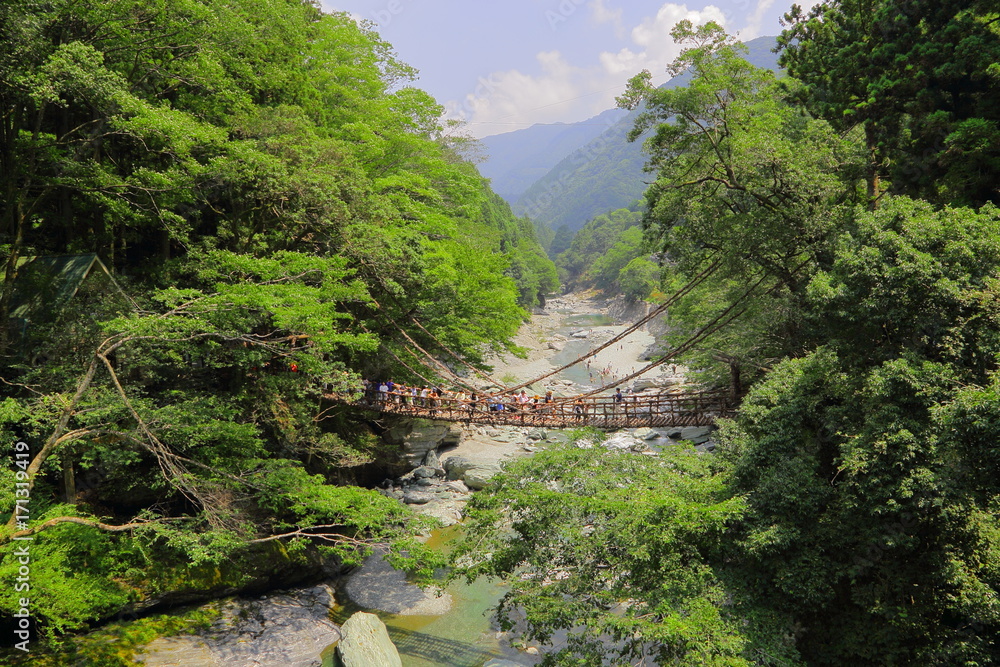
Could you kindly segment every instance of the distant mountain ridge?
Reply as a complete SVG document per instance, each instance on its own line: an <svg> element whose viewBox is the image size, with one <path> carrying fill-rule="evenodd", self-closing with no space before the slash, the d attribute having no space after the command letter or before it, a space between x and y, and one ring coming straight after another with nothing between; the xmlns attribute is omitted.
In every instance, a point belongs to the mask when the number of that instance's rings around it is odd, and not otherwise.
<svg viewBox="0 0 1000 667"><path fill-rule="evenodd" d="M491 181L492 189L513 204L531 185L544 176L564 158L596 138L628 113L620 109L610 109L590 119L575 123L539 124L520 130L487 137L481 140L489 155L488 160L480 166L480 172Z"/></svg>
<svg viewBox="0 0 1000 667"><path fill-rule="evenodd" d="M638 112L612 109L586 121L567 125L537 126L483 139L491 156L479 169L493 181L493 189L509 201L517 214L530 216L537 224L555 231L566 226L561 236L578 230L597 215L620 208L627 208L642 196L652 175L644 172L645 159L641 140L630 144L626 138ZM756 66L777 70L776 38L768 35L747 42L747 60ZM662 87L676 87L684 84L687 76L681 75L665 83Z"/></svg>

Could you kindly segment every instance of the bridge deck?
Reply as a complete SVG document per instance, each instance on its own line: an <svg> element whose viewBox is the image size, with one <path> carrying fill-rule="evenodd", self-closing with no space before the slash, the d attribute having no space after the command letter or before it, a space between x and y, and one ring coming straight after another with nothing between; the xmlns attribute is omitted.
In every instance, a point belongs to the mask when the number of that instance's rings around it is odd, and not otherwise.
<svg viewBox="0 0 1000 667"><path fill-rule="evenodd" d="M727 394L712 392L692 393L629 397L624 402L615 402L613 397L592 397L580 400L562 397L550 404L540 403L520 406L509 400L500 411L491 409L484 399L474 404L447 398L416 400L416 404L408 397L391 397L387 400L368 400L358 397L328 397L334 400L367 410L437 420L466 423L555 428L576 428L586 426L607 430L623 428L708 426L731 411Z"/></svg>

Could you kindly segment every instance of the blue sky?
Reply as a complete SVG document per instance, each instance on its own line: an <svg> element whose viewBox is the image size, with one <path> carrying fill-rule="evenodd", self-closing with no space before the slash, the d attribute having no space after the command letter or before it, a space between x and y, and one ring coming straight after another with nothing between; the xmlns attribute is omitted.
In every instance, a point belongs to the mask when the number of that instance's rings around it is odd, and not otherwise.
<svg viewBox="0 0 1000 667"><path fill-rule="evenodd" d="M583 120L614 106L614 97L621 93L630 77L646 67L663 82L665 68L680 50L669 38L669 30L679 19L688 18L696 22L715 20L745 39L779 33L779 17L789 8L793 0L717 0L713 2L668 3L649 0L457 0L321 0L326 11L345 11L376 24L379 34L394 46L402 60L421 70L418 84L448 108L448 116L465 120L471 133L480 137L514 130L541 122L571 122ZM807 7L817 2L799 0Z"/></svg>

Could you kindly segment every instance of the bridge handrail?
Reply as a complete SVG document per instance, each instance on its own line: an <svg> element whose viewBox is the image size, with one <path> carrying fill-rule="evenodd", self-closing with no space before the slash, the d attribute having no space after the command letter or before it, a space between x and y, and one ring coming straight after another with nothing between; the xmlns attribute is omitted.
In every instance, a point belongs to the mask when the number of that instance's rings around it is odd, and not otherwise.
<svg viewBox="0 0 1000 667"><path fill-rule="evenodd" d="M420 398L404 393L392 392L387 397L377 393L374 400L358 391L348 397L333 394L330 398L353 405L390 412L425 412L442 419L461 420L475 413L521 415L535 415L566 419L586 417L642 416L692 416L717 417L726 416L731 410L731 397L727 391L674 392L645 395L624 395L620 402L615 396L599 396L576 399L572 397L555 397L552 402L532 402L520 404L516 395L484 395L475 401L447 396ZM499 404L504 407L498 410L491 407Z"/></svg>

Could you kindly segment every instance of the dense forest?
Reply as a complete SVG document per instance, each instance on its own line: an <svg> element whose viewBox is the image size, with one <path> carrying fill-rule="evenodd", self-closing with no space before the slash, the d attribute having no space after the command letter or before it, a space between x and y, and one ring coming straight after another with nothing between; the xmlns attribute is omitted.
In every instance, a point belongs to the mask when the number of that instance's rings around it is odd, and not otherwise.
<svg viewBox="0 0 1000 667"><path fill-rule="evenodd" d="M567 289L596 288L607 294L622 294L631 301L644 300L657 300L657 292L661 281L661 268L658 256L650 251L650 245L640 226L642 215L639 211L620 209L593 218L573 236L568 248L554 256L561 281ZM561 240L558 235L554 242Z"/></svg>
<svg viewBox="0 0 1000 667"><path fill-rule="evenodd" d="M316 572L317 558L351 559L368 543L400 540L415 568L421 567L413 519L400 503L354 485L360 469L382 456L371 427L324 402L324 394L356 388L363 377L412 382L454 381L445 367L431 365L424 353L450 359L445 349L479 366L490 352L514 350L510 340L531 309L557 288L555 268L535 239L531 221L516 217L465 157L470 141L441 123L442 106L409 83L416 75L371 28L302 0L43 2L17 0L0 4L0 248L4 262L0 312L0 433L11 458L0 470L0 511L5 517L0 578L13 583L19 567L14 547L31 539L31 613L38 633L52 641L130 609L136 613L189 590L236 590L282 571ZM9 624L24 594L7 585L0 593L2 614Z"/></svg>
<svg viewBox="0 0 1000 667"><path fill-rule="evenodd" d="M457 557L469 576L497 575L513 587L500 606L503 617L539 642L568 631L569 644L550 658L554 664L802 665L1000 665L1000 138L1000 15L994 2L841 0L789 11L780 43L784 77L743 60L744 49L716 25L678 24L672 36L687 47L669 71L693 74L686 87L654 89L649 71L634 77L620 105L642 110L631 136L642 137L654 178L641 220L647 244L667 258L664 292L689 289L669 314L675 346L698 330L711 334L684 360L707 382L724 385L743 399L735 417L721 421L714 455L674 448L651 458L594 447L601 433L582 434L589 445L553 448L518 463L471 505L468 542ZM602 240L604 249L634 234L623 211L620 238Z"/></svg>
<svg viewBox="0 0 1000 667"><path fill-rule="evenodd" d="M427 579L443 559L412 538L427 525L397 501L363 487L364 469L388 454L372 424L323 396L355 389L362 378L455 382L458 358L482 368L492 352L516 351L513 334L560 280L527 218L517 217L467 160L475 151L429 95L409 85L415 74L371 28L302 0L113 0L103 3L15 0L0 4L0 355L0 427L11 462L0 468L1 580L17 582L19 546L31 540L31 628L59 655L47 664L129 664L114 647L69 646L65 639L106 622L191 598L319 573L328 562L354 563L373 542L388 544L391 563ZM595 431L513 463L469 504L464 538L452 555L455 576L500 578L510 587L498 610L502 625L538 642L569 636L546 664L793 665L1000 665L1000 38L1000 12L987 0L830 0L806 12L793 6L778 42L783 75L747 62L745 48L715 24L679 23L670 36L687 47L667 71L688 76L685 86L654 88L648 71L632 77L618 103L636 114L630 138L643 140L649 174L644 205L600 215L560 250L562 279L645 298L684 293L669 312L671 346L701 332L704 342L682 359L702 383L726 388L742 401L733 418L721 420L714 455L676 446L654 456L604 450ZM24 597L13 584L0 589L0 615L10 637Z"/></svg>

